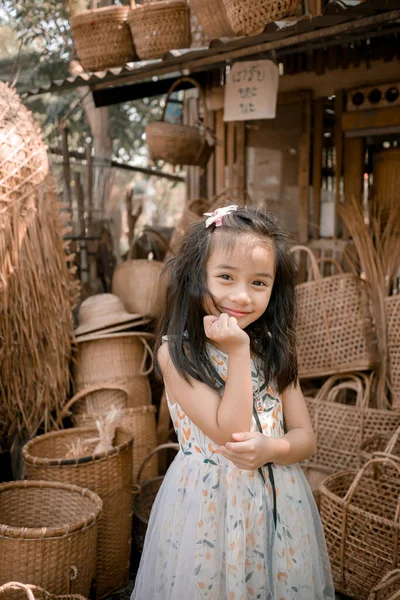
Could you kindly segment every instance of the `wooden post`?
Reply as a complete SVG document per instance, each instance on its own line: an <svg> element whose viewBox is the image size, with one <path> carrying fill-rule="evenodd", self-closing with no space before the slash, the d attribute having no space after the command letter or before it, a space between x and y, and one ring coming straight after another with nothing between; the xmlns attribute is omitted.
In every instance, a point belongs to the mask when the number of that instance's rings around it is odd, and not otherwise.
<svg viewBox="0 0 400 600"><path fill-rule="evenodd" d="M64 125L60 128L61 130L62 153L63 159L63 166L64 188L65 199L72 213L72 206L71 183L71 175L69 154L68 139L68 128Z"/></svg>
<svg viewBox="0 0 400 600"><path fill-rule="evenodd" d="M225 186L225 132L224 113L223 109L221 109L216 111L216 136L217 140L216 153L216 194L218 194L224 190Z"/></svg>
<svg viewBox="0 0 400 600"><path fill-rule="evenodd" d="M313 136L313 175L312 179L313 193L313 220L312 235L313 239L318 239L320 235L321 195L322 179L322 161L323 139L323 128L325 99L320 97L315 103L315 110Z"/></svg>
<svg viewBox="0 0 400 600"><path fill-rule="evenodd" d="M92 220L93 202L93 170L92 149L92 145L89 143L86 148L86 195L85 193L86 199L88 219L88 223L90 224Z"/></svg>
<svg viewBox="0 0 400 600"><path fill-rule="evenodd" d="M298 183L299 191L298 231L298 238L300 243L305 243L308 239L309 209L310 166L311 134L312 92L303 92L302 111L302 128L299 141Z"/></svg>
<svg viewBox="0 0 400 600"><path fill-rule="evenodd" d="M344 167L344 203L347 204L353 195L356 199L356 200L362 202L364 165L365 153L364 142L364 138L358 137L352 138L345 138L344 151L345 162ZM343 239L349 239L349 234L346 228L343 226Z"/></svg>
<svg viewBox="0 0 400 600"><path fill-rule="evenodd" d="M215 150L211 156L208 162L207 167L207 198L210 199L214 197L215 193ZM215 115L214 111L207 111L206 116L206 125L211 131L215 131Z"/></svg>
<svg viewBox="0 0 400 600"><path fill-rule="evenodd" d="M236 184L238 188L243 188L245 191L247 186L246 177L246 131L245 127L246 123L243 121L235 123L236 133L236 164L237 180Z"/></svg>
<svg viewBox="0 0 400 600"><path fill-rule="evenodd" d="M334 139L336 160L335 161L335 221L334 234L337 238L339 227L339 210L341 199L341 188L343 164L343 142L342 119L344 96L343 90L338 90L335 95L334 109L335 111L335 118Z"/></svg>
<svg viewBox="0 0 400 600"><path fill-rule="evenodd" d="M228 187L234 187L234 165L235 143L235 128L233 122L228 122L227 127L227 159L228 181Z"/></svg>
<svg viewBox="0 0 400 600"><path fill-rule="evenodd" d="M310 16L315 17L321 15L323 10L323 1L321 0L308 0L308 12L312 15Z"/></svg>

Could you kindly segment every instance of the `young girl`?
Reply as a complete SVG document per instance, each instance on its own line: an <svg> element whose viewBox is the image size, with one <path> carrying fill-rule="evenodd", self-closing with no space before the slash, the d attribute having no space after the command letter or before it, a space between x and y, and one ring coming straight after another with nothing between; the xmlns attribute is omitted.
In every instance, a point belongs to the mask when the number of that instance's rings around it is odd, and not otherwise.
<svg viewBox="0 0 400 600"><path fill-rule="evenodd" d="M170 262L169 285L165 314L160 324L163 339L158 342L158 363L164 379L169 408L181 449L167 472L153 507L132 600L322 600L335 598L323 532L313 497L298 462L310 456L315 446L311 423L298 382L295 336L295 272L286 237L273 216L249 207L230 206L214 211L207 220L192 227L186 236L178 256Z"/></svg>

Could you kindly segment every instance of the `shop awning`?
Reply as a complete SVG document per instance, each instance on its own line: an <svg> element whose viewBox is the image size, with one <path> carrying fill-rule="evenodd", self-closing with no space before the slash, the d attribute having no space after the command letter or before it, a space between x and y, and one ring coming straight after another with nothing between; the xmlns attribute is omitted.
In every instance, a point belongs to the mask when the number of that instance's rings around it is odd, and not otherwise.
<svg viewBox="0 0 400 600"><path fill-rule="evenodd" d="M332 47L348 48L364 40L373 47L373 41L389 36L396 41L394 53L400 58L399 41L397 37L400 33L400 0L369 0L354 6L349 6L350 2L339 1L329 4L324 14L312 19L304 17L296 22L283 21L269 24L261 35L230 39L213 40L208 48L172 51L159 60L129 63L124 66L97 73L85 73L62 80L53 81L48 85L21 93L22 97L33 96L49 92L60 92L88 85L92 90L95 103L98 107L162 94L166 92L174 80L183 75L189 75L203 81L207 71L223 67L236 60L267 56L274 52L279 61L285 63L285 59L298 55ZM376 45L379 52L385 53L380 40Z"/></svg>

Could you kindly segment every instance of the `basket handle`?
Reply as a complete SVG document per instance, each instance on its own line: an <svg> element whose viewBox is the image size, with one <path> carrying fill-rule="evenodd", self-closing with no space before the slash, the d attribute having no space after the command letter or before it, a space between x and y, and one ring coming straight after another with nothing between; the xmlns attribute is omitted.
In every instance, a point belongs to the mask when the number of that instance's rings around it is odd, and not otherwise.
<svg viewBox="0 0 400 600"><path fill-rule="evenodd" d="M390 439L384 451L386 455L393 455L395 446L399 438L400 434L400 426L399 426Z"/></svg>
<svg viewBox="0 0 400 600"><path fill-rule="evenodd" d="M367 396L360 380L356 381L349 381L340 383L331 389L328 393L326 397L326 402L334 402L339 392L344 389L348 389L356 391L357 396L355 406L358 408L365 408L366 406Z"/></svg>
<svg viewBox="0 0 400 600"><path fill-rule="evenodd" d="M366 407L369 405L371 382L369 378L360 373L360 374L334 375L330 376L324 383L320 389L315 399L318 400L326 400L333 401L336 395L331 396L331 392L335 389L335 383L339 381L338 386L342 383L355 384L356 387L347 387L356 391L361 390L363 386L363 379L365 386L363 393L363 401L359 400L359 396L357 392L357 406L362 407ZM346 378L347 382L342 382L342 378ZM345 390L345 386L340 388Z"/></svg>
<svg viewBox="0 0 400 600"><path fill-rule="evenodd" d="M103 383L101 384L92 386L85 388L74 395L67 403L63 408L56 421L56 427L60 426L63 418L70 414L70 409L79 399L83 398L89 394L97 391L108 390L121 391L125 393L128 400L128 394L127 390L123 387L115 383Z"/></svg>
<svg viewBox="0 0 400 600"><path fill-rule="evenodd" d="M174 449L179 452L180 446L179 444L170 442L171 443L168 443L162 444L158 446L147 455L144 459L139 469L137 476L137 481L140 482L140 478L143 470L147 462L156 454L162 450L172 448L170 449ZM135 493L139 493L140 489L138 489ZM140 484L136 487L140 488Z"/></svg>
<svg viewBox="0 0 400 600"><path fill-rule="evenodd" d="M317 264L320 265L324 263L328 263L334 265L337 270L339 274L344 274L344 269L336 259L331 257L321 257L317 259Z"/></svg>
<svg viewBox="0 0 400 600"><path fill-rule="evenodd" d="M317 259L312 251L309 247L302 245L295 245L290 248L290 253L294 253L297 251L301 251L306 252L310 261L311 269L314 276L314 281L320 281L321 277L319 270Z"/></svg>
<svg viewBox="0 0 400 600"><path fill-rule="evenodd" d="M18 590L16 589L21 589L25 591L29 600L35 600L35 598L31 588L31 586L17 582L9 582L0 586L0 594L5 592L6 590L11 589Z"/></svg>
<svg viewBox="0 0 400 600"><path fill-rule="evenodd" d="M369 466L373 464L377 465L380 464L388 464L394 468L397 472L400 479L400 463L398 463L389 457L382 456L370 459L357 473L344 498L343 505L345 511L350 504L361 480ZM394 520L397 524L400 518L400 495L397 504L396 511L394 516Z"/></svg>
<svg viewBox="0 0 400 600"><path fill-rule="evenodd" d="M143 234L148 234L148 233L159 239L159 240L167 251L172 253L171 249L167 241L163 235L154 229L149 227L146 227L141 234L141 236L139 236L133 239L128 253L127 260L132 260L132 255L133 249L135 244L138 240Z"/></svg>
<svg viewBox="0 0 400 600"><path fill-rule="evenodd" d="M190 77L184 76L175 81L170 88L167 95L162 115L161 121L164 121L167 107L170 97L177 87L183 82L187 82L191 83L198 89L199 93L199 97L202 104L204 108L204 112L206 112L206 106L205 95L203 90L199 83L194 79Z"/></svg>

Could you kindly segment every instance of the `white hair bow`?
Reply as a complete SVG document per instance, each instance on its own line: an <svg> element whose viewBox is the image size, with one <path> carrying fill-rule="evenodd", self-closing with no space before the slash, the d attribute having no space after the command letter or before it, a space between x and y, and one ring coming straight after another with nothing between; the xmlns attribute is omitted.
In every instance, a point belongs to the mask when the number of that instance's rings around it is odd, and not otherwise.
<svg viewBox="0 0 400 600"><path fill-rule="evenodd" d="M230 206L218 208L211 213L204 213L204 216L209 216L205 223L206 228L207 228L214 223L216 227L220 227L225 216L238 209L238 205L230 205Z"/></svg>

